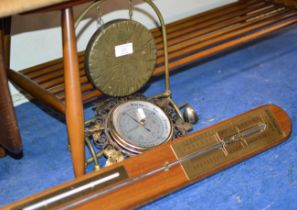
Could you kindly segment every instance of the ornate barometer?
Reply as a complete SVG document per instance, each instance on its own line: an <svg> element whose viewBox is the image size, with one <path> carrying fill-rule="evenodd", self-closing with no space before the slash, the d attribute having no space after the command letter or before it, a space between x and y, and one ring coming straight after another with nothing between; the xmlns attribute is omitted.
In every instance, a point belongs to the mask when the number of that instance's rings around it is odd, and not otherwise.
<svg viewBox="0 0 297 210"><path fill-rule="evenodd" d="M105 166L113 163L121 161L131 156L139 154L145 151L184 135L192 128L192 123L197 122L197 116L194 110L187 104L178 107L172 99L169 78L166 30L163 18L159 10L151 0L143 0L149 4L156 13L161 24L163 43L165 74L165 91L155 96L149 97L143 96L138 92L147 84L155 68L157 55L157 50L152 33L144 26L140 23L132 19L133 13L132 0L129 0L129 13L130 19L120 19L104 24L101 18L102 14L101 11L104 0L96 1L86 8L76 22L76 26L87 12L94 7L97 7L101 26L92 36L87 46L85 53L85 67L87 75L93 86L109 97L104 100L97 100L94 110L95 114L94 118L86 122L86 143L92 156L85 163L95 162L95 169L100 169L99 159L104 156L106 160ZM182 115L181 108L186 109Z"/></svg>
<svg viewBox="0 0 297 210"><path fill-rule="evenodd" d="M119 105L113 109L109 116L107 120L109 131L112 139L114 139L117 144L126 151L132 154L136 153L136 154L163 143L169 141L172 137L173 129L172 124L170 120L164 111L159 107L150 102L137 100L131 100Z"/></svg>

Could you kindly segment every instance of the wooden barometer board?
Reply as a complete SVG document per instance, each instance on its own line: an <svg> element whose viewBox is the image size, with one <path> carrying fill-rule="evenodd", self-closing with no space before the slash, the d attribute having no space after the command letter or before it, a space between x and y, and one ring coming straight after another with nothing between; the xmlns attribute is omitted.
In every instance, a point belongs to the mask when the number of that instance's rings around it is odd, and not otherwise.
<svg viewBox="0 0 297 210"><path fill-rule="evenodd" d="M102 170L92 173L25 199L4 207L5 210L65 209L128 209L135 208L202 179L281 143L288 138L291 132L291 122L289 117L285 111L274 105L266 105L257 108L245 113L219 123L210 127L159 146L124 161L102 169Z"/></svg>

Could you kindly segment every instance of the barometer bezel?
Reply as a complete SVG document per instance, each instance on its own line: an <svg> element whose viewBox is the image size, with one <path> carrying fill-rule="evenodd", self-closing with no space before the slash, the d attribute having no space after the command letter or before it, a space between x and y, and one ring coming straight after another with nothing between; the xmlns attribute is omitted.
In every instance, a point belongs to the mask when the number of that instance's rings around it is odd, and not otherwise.
<svg viewBox="0 0 297 210"><path fill-rule="evenodd" d="M125 153L129 155L132 155L139 154L147 150L155 147L165 143L173 139L173 136L174 132L172 120L171 120L163 109L157 105L151 102L144 100L130 100L119 104L114 107L110 112L107 117L106 124L106 130L105 128L106 134L110 139L110 143L117 147L118 147ZM155 108L163 115L162 118L166 117L166 119L169 125L169 131L170 129L168 136L160 143L151 147L142 147L131 143L123 137L122 136L116 129L114 125L113 117L119 106L129 103L136 103L134 102L145 103L146 103Z"/></svg>

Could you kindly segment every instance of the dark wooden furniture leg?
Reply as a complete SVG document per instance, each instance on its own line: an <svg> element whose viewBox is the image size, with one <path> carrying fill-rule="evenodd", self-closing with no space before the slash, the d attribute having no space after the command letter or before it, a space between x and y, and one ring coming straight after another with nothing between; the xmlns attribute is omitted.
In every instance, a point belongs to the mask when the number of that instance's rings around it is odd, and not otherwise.
<svg viewBox="0 0 297 210"><path fill-rule="evenodd" d="M73 13L72 8L67 8L62 10L62 28L63 44L64 66L65 93L66 115L66 121L68 130L68 134L70 145L75 176L80 176L84 174L85 170L85 165L84 158L85 160L84 141L84 117L82 101L81 92L77 50L76 47L76 40L74 24Z"/></svg>
<svg viewBox="0 0 297 210"><path fill-rule="evenodd" d="M5 152L4 148L9 151L16 154L22 152L22 146L21 139L15 113L12 102L11 96L9 90L6 70L9 65L10 31L10 18L0 19L0 26L1 30L0 31L0 90L1 88L0 97L0 156L4 156Z"/></svg>

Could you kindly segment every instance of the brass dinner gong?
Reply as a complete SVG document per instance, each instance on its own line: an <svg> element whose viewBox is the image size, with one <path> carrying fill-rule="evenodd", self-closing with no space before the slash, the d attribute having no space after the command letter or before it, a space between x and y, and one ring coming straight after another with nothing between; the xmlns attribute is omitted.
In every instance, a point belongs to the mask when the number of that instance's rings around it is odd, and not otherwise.
<svg viewBox="0 0 297 210"><path fill-rule="evenodd" d="M155 68L157 57L157 50L154 37L150 31L140 23L132 19L132 0L129 0L129 13L130 19L119 19L111 21L107 23L103 23L101 10L103 0L99 0L93 2L90 6L85 9L76 21L76 26L89 10L96 6L99 14L98 18L101 25L92 36L87 46L85 53L85 69L89 80L93 83L94 87L107 95L112 97L96 102L94 107L95 117L85 123L86 143L91 153L92 157L87 159L86 164L93 162L95 171L101 168L98 158L105 156L106 161L105 166L121 161L128 157L136 155L186 134L197 120L196 114L192 108L186 103L180 107L176 105L172 98L169 78L168 57L166 31L164 20L160 12L154 3L150 0L143 0L149 4L156 13L161 24L163 43L165 74L165 91L160 94L150 97L146 97L139 94L139 90L149 81ZM185 110L184 116L181 112L182 106Z"/></svg>
<svg viewBox="0 0 297 210"><path fill-rule="evenodd" d="M130 95L136 92L145 85L151 76L155 66L156 60L156 49L153 37L150 31L140 23L133 20L114 20L100 27L92 36L87 46L85 56L85 66L88 77L95 87L104 93L111 96L125 96Z"/></svg>

